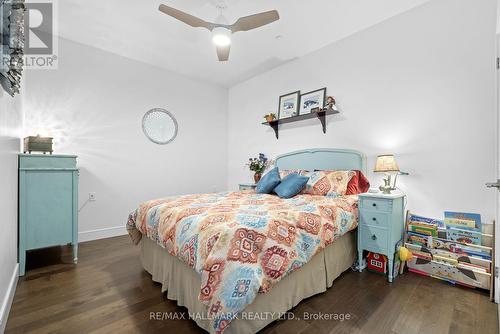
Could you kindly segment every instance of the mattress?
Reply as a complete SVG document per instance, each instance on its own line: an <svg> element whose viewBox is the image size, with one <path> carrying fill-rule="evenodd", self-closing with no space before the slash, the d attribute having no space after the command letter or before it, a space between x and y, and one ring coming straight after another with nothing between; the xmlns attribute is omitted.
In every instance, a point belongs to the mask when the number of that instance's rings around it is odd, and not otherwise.
<svg viewBox="0 0 500 334"><path fill-rule="evenodd" d="M264 294L258 294L253 303L247 306L239 317L233 320L224 331L225 334L242 334L255 333L274 321L287 316L286 312L291 309L304 299L323 292L332 286L334 281L341 273L350 268L356 257L356 232L349 232L319 253L312 257L310 261L283 279L270 291ZM199 290L201 283L201 277L181 260L168 254L163 248L150 239L144 237L141 242L141 259L144 269L152 275L152 279L162 285L162 292L166 292L168 299L177 301L178 306L185 306L188 310L190 318L196 322L198 326L211 333L216 333L210 323L207 308L198 298Z"/></svg>

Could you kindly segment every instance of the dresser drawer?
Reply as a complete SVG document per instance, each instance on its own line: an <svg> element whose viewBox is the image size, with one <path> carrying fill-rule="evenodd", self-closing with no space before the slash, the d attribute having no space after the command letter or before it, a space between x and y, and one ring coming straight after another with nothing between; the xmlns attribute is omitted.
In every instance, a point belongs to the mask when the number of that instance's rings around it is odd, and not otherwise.
<svg viewBox="0 0 500 334"><path fill-rule="evenodd" d="M21 170L28 169L76 169L76 156L66 155L58 155L26 154L19 154L19 167Z"/></svg>
<svg viewBox="0 0 500 334"><path fill-rule="evenodd" d="M360 203L360 207L365 210L377 211L388 212L392 212L392 200L373 198L363 198Z"/></svg>
<svg viewBox="0 0 500 334"><path fill-rule="evenodd" d="M371 225L373 226L386 228L391 225L390 224L390 217L391 217L390 213L380 212L368 210L361 210L360 213L360 223L364 225Z"/></svg>
<svg viewBox="0 0 500 334"><path fill-rule="evenodd" d="M360 236L363 247L363 249L379 253L386 253L387 249L388 237L388 230L368 225L361 225L360 230L361 236Z"/></svg>

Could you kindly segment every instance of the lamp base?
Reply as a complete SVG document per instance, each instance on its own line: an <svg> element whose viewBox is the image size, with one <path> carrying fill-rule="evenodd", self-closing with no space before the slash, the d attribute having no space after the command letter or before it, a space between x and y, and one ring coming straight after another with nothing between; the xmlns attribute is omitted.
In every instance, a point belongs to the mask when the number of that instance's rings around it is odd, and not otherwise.
<svg viewBox="0 0 500 334"><path fill-rule="evenodd" d="M383 194L391 194L391 191L394 190L395 190L395 188L388 186L380 186L379 189Z"/></svg>
<svg viewBox="0 0 500 334"><path fill-rule="evenodd" d="M383 194L389 195L391 192L392 188L387 186L382 186L378 187L382 193Z"/></svg>

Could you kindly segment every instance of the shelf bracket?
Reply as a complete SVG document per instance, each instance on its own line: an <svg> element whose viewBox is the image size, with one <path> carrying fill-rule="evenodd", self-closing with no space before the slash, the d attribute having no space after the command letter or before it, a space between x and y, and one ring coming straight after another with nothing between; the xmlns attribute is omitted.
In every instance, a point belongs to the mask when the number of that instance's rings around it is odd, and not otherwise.
<svg viewBox="0 0 500 334"><path fill-rule="evenodd" d="M324 111L319 111L321 112L317 112L317 116L320 121L322 125L323 134L324 132L326 135L326 112Z"/></svg>
<svg viewBox="0 0 500 334"><path fill-rule="evenodd" d="M279 137L279 133L278 129L279 125L279 121L275 120L277 121L273 121L268 124L273 128L273 129L275 133L276 137L277 140Z"/></svg>

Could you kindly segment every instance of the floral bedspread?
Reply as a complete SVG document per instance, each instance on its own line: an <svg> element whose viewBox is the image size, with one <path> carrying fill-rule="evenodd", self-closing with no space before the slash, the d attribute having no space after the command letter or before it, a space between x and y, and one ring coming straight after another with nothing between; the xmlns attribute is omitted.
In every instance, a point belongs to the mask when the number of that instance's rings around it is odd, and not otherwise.
<svg viewBox="0 0 500 334"><path fill-rule="evenodd" d="M143 234L167 250L170 254L179 258L201 275L200 301L207 305L214 333L222 333L234 317L252 303L258 292L267 292L284 277L310 260L314 255L346 233L358 226L358 199L356 195L333 198L323 196L299 195L290 199L282 199L273 195L257 194L253 192L227 192L212 194L190 195L144 202L129 216L127 228L134 242L138 243Z"/></svg>

